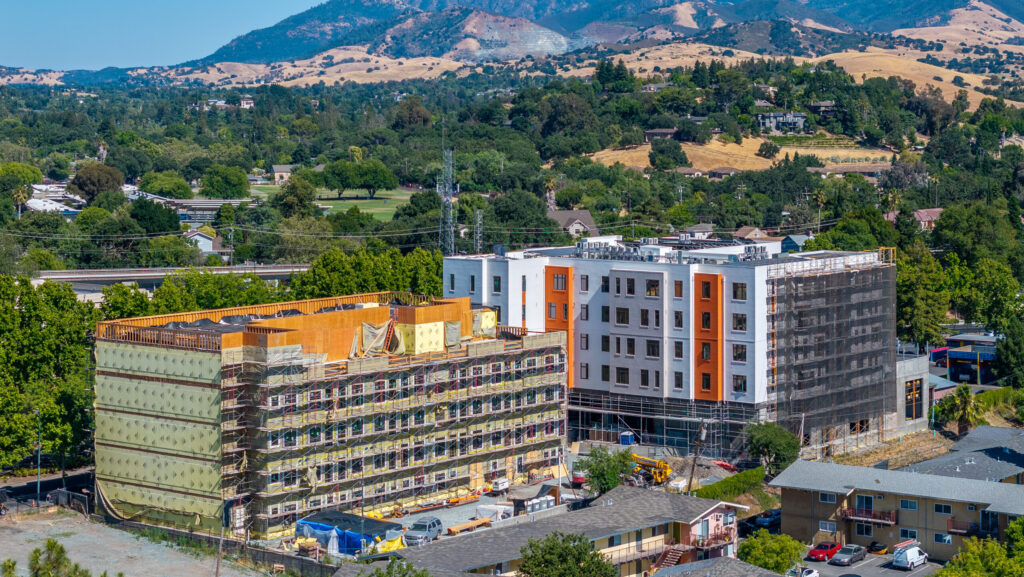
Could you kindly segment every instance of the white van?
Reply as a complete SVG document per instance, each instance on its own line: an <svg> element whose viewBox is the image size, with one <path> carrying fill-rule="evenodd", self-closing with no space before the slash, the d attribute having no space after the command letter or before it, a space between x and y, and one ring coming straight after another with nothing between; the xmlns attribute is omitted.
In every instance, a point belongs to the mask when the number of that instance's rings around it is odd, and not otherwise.
<svg viewBox="0 0 1024 577"><path fill-rule="evenodd" d="M912 570L928 562L928 555L919 546L915 545L897 549L894 554L893 563L893 567L908 570Z"/></svg>

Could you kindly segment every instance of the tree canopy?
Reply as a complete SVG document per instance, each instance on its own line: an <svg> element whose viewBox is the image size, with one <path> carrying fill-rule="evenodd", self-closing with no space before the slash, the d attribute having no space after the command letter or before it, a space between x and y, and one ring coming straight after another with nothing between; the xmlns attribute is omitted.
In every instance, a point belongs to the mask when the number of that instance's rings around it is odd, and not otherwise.
<svg viewBox="0 0 1024 577"><path fill-rule="evenodd" d="M616 577L619 573L619 569L613 565L600 553L596 551L588 538L581 534L569 534L554 532L541 539L530 539L529 543L521 550L522 560L517 572L524 577Z"/></svg>

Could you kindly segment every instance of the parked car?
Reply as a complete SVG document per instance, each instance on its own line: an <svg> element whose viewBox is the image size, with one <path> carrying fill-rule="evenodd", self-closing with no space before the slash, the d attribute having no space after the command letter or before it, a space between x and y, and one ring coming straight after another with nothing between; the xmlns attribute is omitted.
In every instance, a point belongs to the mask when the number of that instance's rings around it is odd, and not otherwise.
<svg viewBox="0 0 1024 577"><path fill-rule="evenodd" d="M742 520L737 523L738 537L746 537L753 534L758 530L755 519L751 518Z"/></svg>
<svg viewBox="0 0 1024 577"><path fill-rule="evenodd" d="M880 542L876 541L872 541L872 543L867 547L867 551L870 553L882 555L886 554L889 550L889 546Z"/></svg>
<svg viewBox="0 0 1024 577"><path fill-rule="evenodd" d="M781 509L772 509L765 512L758 516L755 522L760 527L770 527L781 523Z"/></svg>
<svg viewBox="0 0 1024 577"><path fill-rule="evenodd" d="M416 520L410 528L405 533L405 542L406 546L419 546L430 542L438 538L442 531L442 522L437 517L424 517Z"/></svg>
<svg viewBox="0 0 1024 577"><path fill-rule="evenodd" d="M912 570L927 563L928 555L918 546L914 546L895 550L892 566L896 568L908 570Z"/></svg>
<svg viewBox="0 0 1024 577"><path fill-rule="evenodd" d="M814 569L806 567L795 567L787 573L787 577L821 577L818 571Z"/></svg>
<svg viewBox="0 0 1024 577"><path fill-rule="evenodd" d="M819 561L828 561L842 548L841 544L834 542L821 542L816 545L808 552L807 557L808 560Z"/></svg>
<svg viewBox="0 0 1024 577"><path fill-rule="evenodd" d="M829 563L837 565L849 566L866 558L867 552L864 547L857 545L845 545L833 556Z"/></svg>

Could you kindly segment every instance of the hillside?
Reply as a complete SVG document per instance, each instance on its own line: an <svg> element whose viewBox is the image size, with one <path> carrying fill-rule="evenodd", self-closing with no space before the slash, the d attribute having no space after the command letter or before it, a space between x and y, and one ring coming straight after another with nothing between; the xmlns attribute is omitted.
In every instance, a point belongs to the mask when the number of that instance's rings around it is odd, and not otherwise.
<svg viewBox="0 0 1024 577"><path fill-rule="evenodd" d="M736 23L697 34L692 39L697 42L747 51L759 54L785 55L811 57L851 49L862 49L870 44L871 36L860 33L845 33L782 21L757 21Z"/></svg>
<svg viewBox="0 0 1024 577"><path fill-rule="evenodd" d="M940 26L894 29L893 34L933 41L939 41L957 44L963 42L970 44L1003 43L1013 38L1024 37L1024 23L1016 19L988 4L973 0L967 7L955 9L950 14L949 20Z"/></svg>

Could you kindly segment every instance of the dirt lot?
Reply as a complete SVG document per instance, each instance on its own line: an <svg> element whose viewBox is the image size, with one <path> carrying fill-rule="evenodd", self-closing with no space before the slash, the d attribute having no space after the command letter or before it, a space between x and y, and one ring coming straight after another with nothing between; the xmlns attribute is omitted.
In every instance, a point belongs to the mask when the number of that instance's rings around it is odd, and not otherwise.
<svg viewBox="0 0 1024 577"><path fill-rule="evenodd" d="M840 464L862 466L872 466L881 461L889 459L889 469L897 469L916 463L941 456L948 453L953 441L940 434L929 431L923 431L890 441L879 447L873 449L839 455L834 458L835 462Z"/></svg>
<svg viewBox="0 0 1024 577"><path fill-rule="evenodd" d="M198 558L189 552L177 550L163 544L156 544L128 533L86 520L81 516L68 513L55 513L14 519L7 516L0 521L0 559L13 558L17 563L17 575L28 575L28 559L33 549L43 546L48 538L56 539L67 549L70 559L98 576L105 571L112 576L122 571L126 577L177 577L214 574L215 557ZM228 577L253 577L260 573L224 563L221 568L221 575Z"/></svg>

